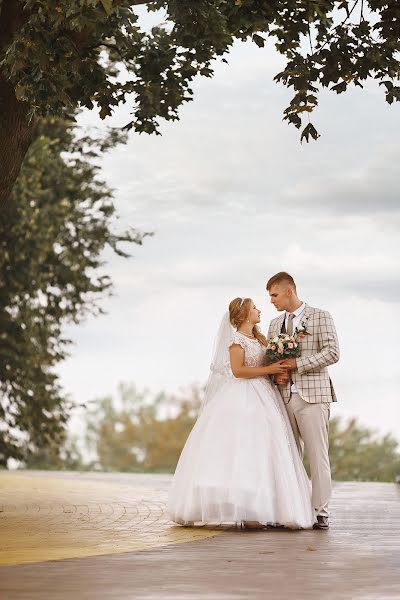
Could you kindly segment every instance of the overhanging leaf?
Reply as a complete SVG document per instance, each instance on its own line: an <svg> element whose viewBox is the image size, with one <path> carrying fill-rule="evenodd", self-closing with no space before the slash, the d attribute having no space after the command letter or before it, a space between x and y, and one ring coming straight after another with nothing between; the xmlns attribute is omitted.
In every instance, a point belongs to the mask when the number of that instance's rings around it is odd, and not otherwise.
<svg viewBox="0 0 400 600"><path fill-rule="evenodd" d="M312 124L313 123L309 123L302 131L300 141L303 142L304 138L306 142L309 142L310 135L314 140L316 140L321 136L318 132Z"/></svg>
<svg viewBox="0 0 400 600"><path fill-rule="evenodd" d="M257 34L253 34L253 38L252 36L253 41L257 44L258 47L264 47L265 43L265 39L261 36Z"/></svg>

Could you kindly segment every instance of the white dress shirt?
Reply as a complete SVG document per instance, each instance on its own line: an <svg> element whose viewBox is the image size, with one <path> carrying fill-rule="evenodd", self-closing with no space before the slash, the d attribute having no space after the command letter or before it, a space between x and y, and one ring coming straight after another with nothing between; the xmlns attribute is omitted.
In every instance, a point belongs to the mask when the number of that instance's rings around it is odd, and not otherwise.
<svg viewBox="0 0 400 600"><path fill-rule="evenodd" d="M296 310L291 313L290 313L286 311L285 316L285 328L287 332L289 314L294 314L295 316L293 320L293 335L298 324L299 326L301 321L301 316L305 309L305 303L303 302ZM291 388L291 392L293 393L297 393L297 388L294 382L293 381Z"/></svg>

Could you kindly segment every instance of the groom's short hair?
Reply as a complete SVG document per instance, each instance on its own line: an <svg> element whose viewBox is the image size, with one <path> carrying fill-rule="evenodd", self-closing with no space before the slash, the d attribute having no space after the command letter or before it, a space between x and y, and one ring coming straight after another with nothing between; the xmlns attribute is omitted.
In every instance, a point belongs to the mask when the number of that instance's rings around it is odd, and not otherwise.
<svg viewBox="0 0 400 600"><path fill-rule="evenodd" d="M268 281L266 285L266 289L269 291L273 285L282 283L284 282L288 284L293 287L296 292L296 285L294 280L292 276L286 272L279 272L271 277Z"/></svg>

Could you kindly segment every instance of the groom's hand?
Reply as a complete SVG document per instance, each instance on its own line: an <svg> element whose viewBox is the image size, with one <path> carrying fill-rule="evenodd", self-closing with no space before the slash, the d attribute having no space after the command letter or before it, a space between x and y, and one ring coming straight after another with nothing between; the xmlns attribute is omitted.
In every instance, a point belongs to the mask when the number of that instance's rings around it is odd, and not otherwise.
<svg viewBox="0 0 400 600"><path fill-rule="evenodd" d="M294 358L283 359L282 363L284 366L291 370L297 370L297 363L295 358Z"/></svg>
<svg viewBox="0 0 400 600"><path fill-rule="evenodd" d="M274 380L276 385L285 385L289 380L289 375L287 374L280 374L274 376Z"/></svg>

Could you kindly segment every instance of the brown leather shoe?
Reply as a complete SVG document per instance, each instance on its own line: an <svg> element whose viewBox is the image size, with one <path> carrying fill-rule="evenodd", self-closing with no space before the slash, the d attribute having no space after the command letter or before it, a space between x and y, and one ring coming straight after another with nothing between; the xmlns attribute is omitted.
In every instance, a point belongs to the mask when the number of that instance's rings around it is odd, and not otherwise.
<svg viewBox="0 0 400 600"><path fill-rule="evenodd" d="M329 529L329 521L328 517L319 515L317 517L317 522L313 524L313 529L325 530Z"/></svg>

